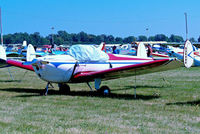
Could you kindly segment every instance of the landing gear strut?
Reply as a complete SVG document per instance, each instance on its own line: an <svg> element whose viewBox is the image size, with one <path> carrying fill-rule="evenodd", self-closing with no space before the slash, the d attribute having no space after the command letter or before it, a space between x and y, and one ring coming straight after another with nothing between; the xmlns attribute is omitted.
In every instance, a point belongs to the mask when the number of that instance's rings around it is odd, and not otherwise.
<svg viewBox="0 0 200 134"><path fill-rule="evenodd" d="M69 94L70 93L70 89L69 85L61 83L59 85L58 83L60 93L65 94Z"/></svg>
<svg viewBox="0 0 200 134"><path fill-rule="evenodd" d="M48 82L45 89L44 93L41 94L47 96L48 92L49 85L52 85L50 86L54 88L52 84L49 82Z"/></svg>

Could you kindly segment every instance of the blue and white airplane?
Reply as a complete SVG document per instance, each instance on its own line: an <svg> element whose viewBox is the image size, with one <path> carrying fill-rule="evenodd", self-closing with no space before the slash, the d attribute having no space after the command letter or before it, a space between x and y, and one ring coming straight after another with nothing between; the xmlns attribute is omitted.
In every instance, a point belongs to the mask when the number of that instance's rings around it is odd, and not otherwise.
<svg viewBox="0 0 200 134"><path fill-rule="evenodd" d="M189 54L192 55L191 58L192 56L194 61L193 66L200 66L200 52L194 45L193 46L189 40L186 40L184 47L184 48L176 48L171 46L169 50L168 48L168 53L171 57L175 57L181 60L185 59L184 58L184 49L186 46L191 46L191 51L193 51Z"/></svg>

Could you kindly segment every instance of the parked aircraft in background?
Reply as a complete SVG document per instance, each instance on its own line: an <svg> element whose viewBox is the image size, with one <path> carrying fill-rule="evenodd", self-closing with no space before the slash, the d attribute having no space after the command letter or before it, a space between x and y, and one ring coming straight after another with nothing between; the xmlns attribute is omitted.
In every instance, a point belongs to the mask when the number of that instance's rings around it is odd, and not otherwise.
<svg viewBox="0 0 200 134"><path fill-rule="evenodd" d="M29 45L27 51L27 62L21 62L13 60L7 60L3 47L0 46L0 52L1 64L7 64L29 70L35 72L39 78L47 82L47 85L45 89L45 96L48 92L48 88L49 84L54 83L58 83L60 92L69 92L70 88L66 83L87 83L91 89L89 82L95 81L95 88L99 93L104 94L109 94L110 92L109 87L105 86L100 87L102 81L127 77L157 72L164 71L177 68L182 66L182 62L181 62L175 58L169 58L158 60L145 56L144 44L140 42L138 50L138 56L128 56L122 55L108 54L102 51L103 45L99 49L93 46L87 45L73 45L69 50L67 55L49 55L42 57L36 58L34 49L32 45ZM186 54L190 51L188 50ZM188 58L186 61L190 59Z"/></svg>
<svg viewBox="0 0 200 134"><path fill-rule="evenodd" d="M169 53L170 57L176 57L181 60L185 59L184 58L184 48L182 47L183 48L177 47L178 48L170 46L168 50L168 55ZM190 44L189 46L192 46L193 54L195 56L191 56L194 58L194 64L192 65L196 66L200 66L200 51L195 46L194 47L188 39L185 44L185 45Z"/></svg>
<svg viewBox="0 0 200 134"><path fill-rule="evenodd" d="M51 45L44 45L40 48L39 49L41 50L37 50L35 53L36 57L41 57L46 55L50 55L48 54L53 55L57 55L64 54L67 52L63 50L64 51L56 50L54 47L53 49ZM26 57L27 48L21 50L21 54L25 57ZM37 49L39 48L34 48Z"/></svg>

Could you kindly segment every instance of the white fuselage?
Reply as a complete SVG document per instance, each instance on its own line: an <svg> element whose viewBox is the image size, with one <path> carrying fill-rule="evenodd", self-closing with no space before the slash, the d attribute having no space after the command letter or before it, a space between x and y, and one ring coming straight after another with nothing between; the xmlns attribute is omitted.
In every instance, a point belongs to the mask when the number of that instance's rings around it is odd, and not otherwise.
<svg viewBox="0 0 200 134"><path fill-rule="evenodd" d="M154 60L151 58L147 58L142 60L136 59L130 60L126 60L127 57L132 58L136 56L131 56L117 55L119 58L119 60L115 59L114 60L112 59L105 62L88 62L84 61L82 62L75 60L72 56L68 55L48 55L50 56L41 57L37 59L37 65L35 65L33 66L34 70L39 77L44 80L49 82L60 83L65 83L70 82L72 75L83 72L91 72L102 71L107 69L120 67L130 65L147 62ZM45 64L39 61L47 61L49 62ZM120 60L121 57L124 60Z"/></svg>

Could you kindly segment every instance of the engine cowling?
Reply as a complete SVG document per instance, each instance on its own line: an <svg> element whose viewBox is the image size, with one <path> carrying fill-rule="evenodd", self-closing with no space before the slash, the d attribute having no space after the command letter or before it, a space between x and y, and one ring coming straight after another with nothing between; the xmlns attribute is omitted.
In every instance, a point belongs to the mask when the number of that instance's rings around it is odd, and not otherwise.
<svg viewBox="0 0 200 134"><path fill-rule="evenodd" d="M75 64L76 64L76 60L71 60L67 61L67 60L63 62L64 61L59 61L59 59L58 58L56 62L55 58L54 61L49 61L49 63L43 64L45 62L41 60L39 60L33 68L34 68L36 74L42 79L49 82L60 83L65 83L69 81L71 77L74 70Z"/></svg>

